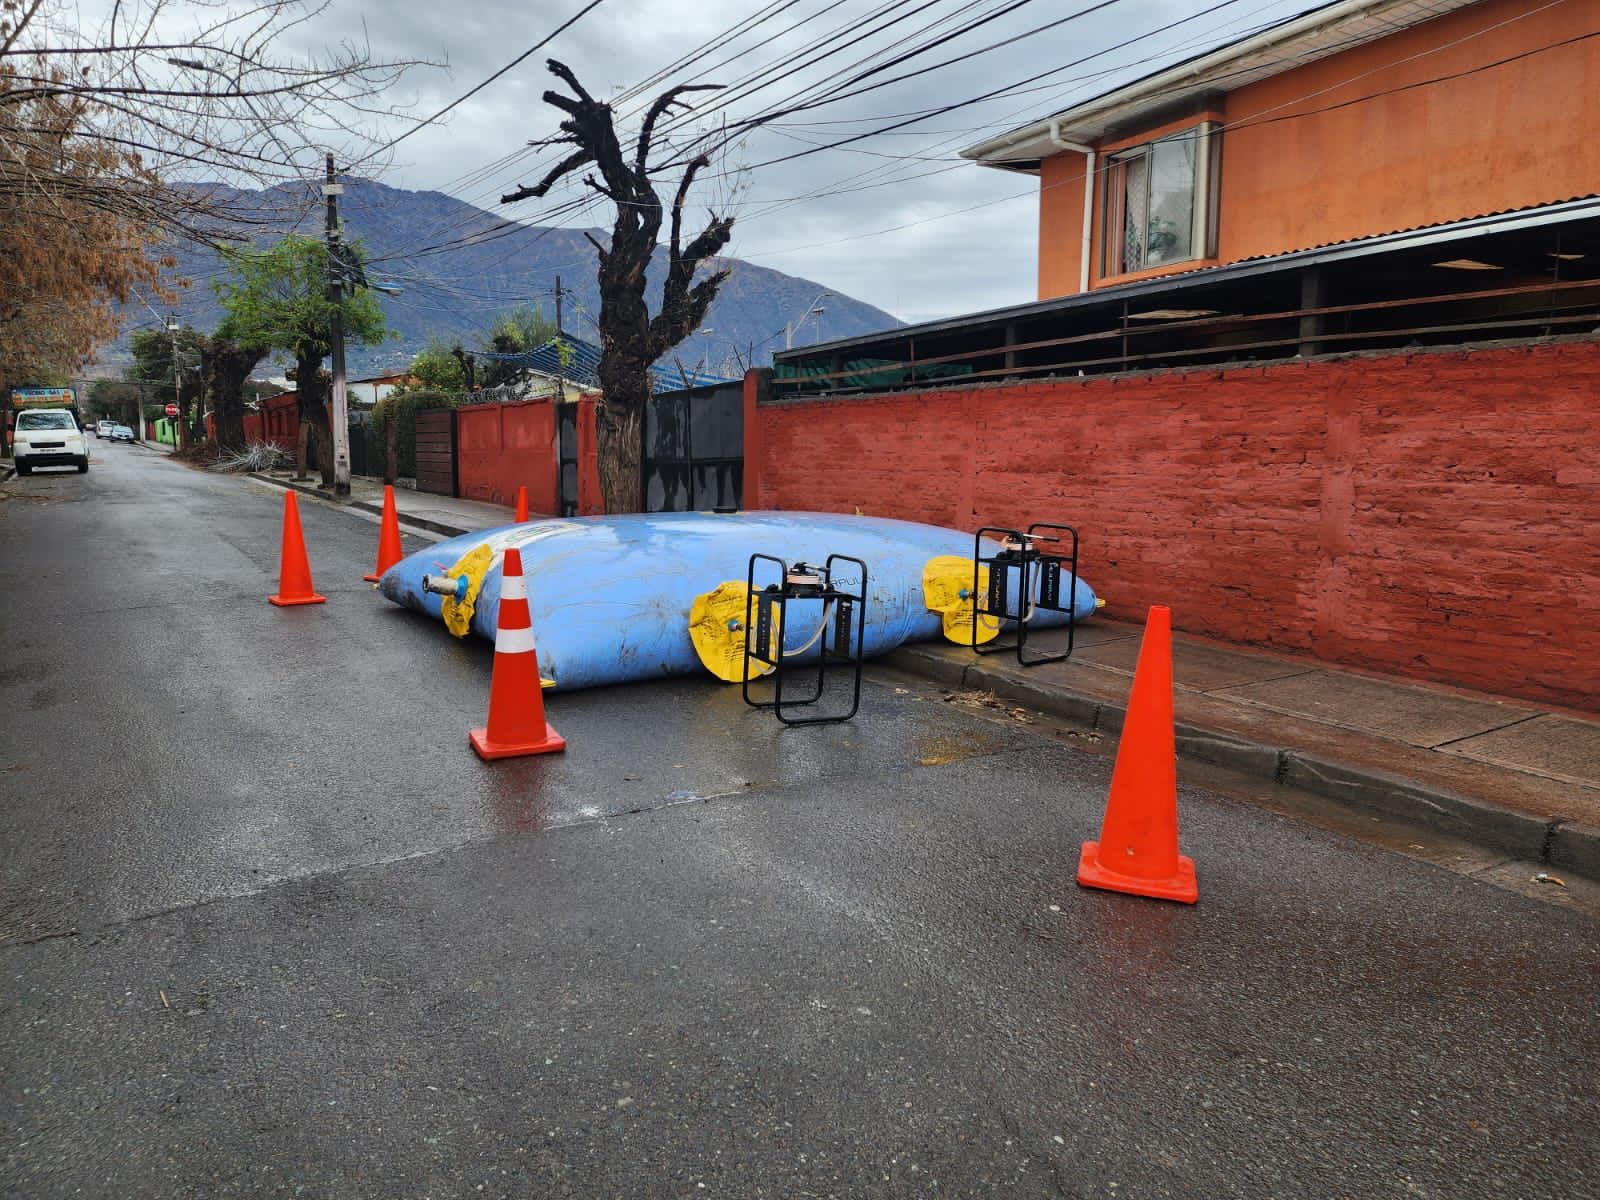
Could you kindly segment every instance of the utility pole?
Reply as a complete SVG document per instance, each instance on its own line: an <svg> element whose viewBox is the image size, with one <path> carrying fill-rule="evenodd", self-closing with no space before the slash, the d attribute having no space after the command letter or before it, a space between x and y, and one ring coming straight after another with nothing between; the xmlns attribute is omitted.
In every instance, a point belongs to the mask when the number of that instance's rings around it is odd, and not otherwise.
<svg viewBox="0 0 1600 1200"><path fill-rule="evenodd" d="M562 286L561 277L557 274L555 282L555 293L557 340L556 405L565 403L565 391L564 374L561 362L561 356L563 345L563 298L566 293Z"/></svg>
<svg viewBox="0 0 1600 1200"><path fill-rule="evenodd" d="M174 390L174 405L178 410L174 423L175 434L174 441L175 448L182 449L186 447L187 441L181 402L181 379L178 360L178 333L180 326L176 316L169 316L167 320L167 329L170 335Z"/></svg>
<svg viewBox="0 0 1600 1200"><path fill-rule="evenodd" d="M342 316L343 279L336 199L344 189L336 180L333 153L327 153L325 161L326 178L321 190L326 200L325 232L329 269L328 296L331 305L330 334L332 369L332 438L334 458L334 492L336 496L348 496L351 490L348 418Z"/></svg>

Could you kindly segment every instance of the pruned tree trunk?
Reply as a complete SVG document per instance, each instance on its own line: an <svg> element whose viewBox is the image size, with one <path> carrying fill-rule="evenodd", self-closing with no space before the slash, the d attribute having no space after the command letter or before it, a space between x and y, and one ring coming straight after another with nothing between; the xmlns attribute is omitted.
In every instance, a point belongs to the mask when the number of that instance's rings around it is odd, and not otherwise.
<svg viewBox="0 0 1600 1200"><path fill-rule="evenodd" d="M642 510L642 487L641 470L643 405L613 404L609 396L596 412L596 440L599 479L608 514L637 512Z"/></svg>
<svg viewBox="0 0 1600 1200"><path fill-rule="evenodd" d="M321 420L310 422L311 435L314 440L322 486L329 489L333 488L335 483L334 454L331 430L325 410L321 415Z"/></svg>
<svg viewBox="0 0 1600 1200"><path fill-rule="evenodd" d="M543 100L565 113L560 135L543 144L566 144L575 148L536 185L502 197L502 204L545 195L556 181L592 163L600 175L586 174L582 182L617 205L609 246L586 234L596 250L599 264L601 357L597 368L604 399L597 430L598 469L608 513L637 512L641 505L640 463L644 412L652 394L650 366L700 326L729 270L719 267L696 279L702 265L712 264L731 236L732 218L712 215L700 233L685 243L682 234L683 209L696 174L711 161L703 152L687 160L669 211L658 195L651 177L662 169L649 163L657 122L674 107L689 107L679 98L686 92L717 89L720 85L681 85L664 92L652 103L634 143L624 152L616 133L612 108L590 97L567 66L552 59L546 65L574 94L545 91ZM670 218L668 266L659 310L653 318L646 302L646 273L666 219Z"/></svg>
<svg viewBox="0 0 1600 1200"><path fill-rule="evenodd" d="M308 452L308 446L311 433L311 427L309 422L301 421L298 430L295 461L296 469L294 477L295 481L304 481L309 478L307 470Z"/></svg>
<svg viewBox="0 0 1600 1200"><path fill-rule="evenodd" d="M330 488L334 487L334 468L331 429L327 407L326 382L321 371L321 346L315 348L317 356L297 355L296 378L297 403L302 435L297 451L297 478L306 479L306 436L315 440L318 464L323 486Z"/></svg>
<svg viewBox="0 0 1600 1200"><path fill-rule="evenodd" d="M229 338L212 338L205 352L206 386L212 398L216 444L223 450L232 451L243 449L247 441L244 426L244 386L250 374L266 354L266 350L242 345Z"/></svg>

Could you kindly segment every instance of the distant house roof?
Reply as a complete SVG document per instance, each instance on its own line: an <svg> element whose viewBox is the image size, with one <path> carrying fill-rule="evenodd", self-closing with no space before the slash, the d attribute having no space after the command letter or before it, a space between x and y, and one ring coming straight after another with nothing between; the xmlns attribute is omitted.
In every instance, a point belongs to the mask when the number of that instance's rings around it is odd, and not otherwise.
<svg viewBox="0 0 1600 1200"><path fill-rule="evenodd" d="M1223 91L1232 91L1464 8L1480 0L1338 0L1279 22L1219 48L1210 50L1129 82L1055 114L963 149L962 156L986 166L1025 172L1037 171L1041 160L1068 149L1064 142L1082 145L1130 131L1186 104Z"/></svg>
<svg viewBox="0 0 1600 1200"><path fill-rule="evenodd" d="M601 352L598 346L564 334L530 351L515 353L479 352L478 357L513 363L543 375L562 378L586 389L600 390L598 367ZM685 365L681 371L677 363L666 359L651 367L654 393L732 382L728 378L696 370Z"/></svg>

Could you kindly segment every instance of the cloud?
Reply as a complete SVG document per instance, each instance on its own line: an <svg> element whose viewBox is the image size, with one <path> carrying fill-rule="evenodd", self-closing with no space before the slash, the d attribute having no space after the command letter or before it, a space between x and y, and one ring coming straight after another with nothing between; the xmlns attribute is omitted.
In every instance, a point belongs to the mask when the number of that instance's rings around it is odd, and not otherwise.
<svg viewBox="0 0 1600 1200"><path fill-rule="evenodd" d="M807 277L914 321L1032 300L1036 296L1037 182L1031 177L985 169L958 159L958 149L1307 7L1310 0L1240 0L1205 18L1203 0L1120 0L1096 13L965 62L781 120L748 136L697 186L694 203L731 205L738 214L733 252L763 265ZM849 0L827 12L827 0L802 0L721 47L697 55L697 48L760 11L783 7L754 0L607 0L558 39L443 119L401 142L380 177L392 186L441 190L496 213L538 222L542 207L537 201L502 208L500 194L538 178L555 156L524 144L553 134L559 114L539 98L554 83L543 64L552 55L568 63L594 95L612 97L687 55L662 84L696 76L737 87L695 99L733 121L765 111L802 89L835 83L875 64L873 53L940 17L943 31L1001 5L971 6L952 0L917 16L909 2L871 23L880 0ZM335 0L284 47L312 54L337 41L368 42L377 57L447 60L449 69L416 68L390 98L417 115L434 112L498 69L580 8L584 0L529 5L525 0L386 0L380 7ZM872 77L872 82L973 51L1093 6L1093 1L1037 0L937 49ZM765 162L885 123L886 118L947 105L1087 56L1091 60L1015 94L932 117L901 130L736 175L732 166ZM597 203L562 222L578 228L611 223L605 205ZM1187 24L1122 50L1107 50L1118 42L1188 16ZM785 60L833 30L814 62ZM582 198L582 184L574 180L551 195L557 201ZM620 106L626 114L649 98Z"/></svg>

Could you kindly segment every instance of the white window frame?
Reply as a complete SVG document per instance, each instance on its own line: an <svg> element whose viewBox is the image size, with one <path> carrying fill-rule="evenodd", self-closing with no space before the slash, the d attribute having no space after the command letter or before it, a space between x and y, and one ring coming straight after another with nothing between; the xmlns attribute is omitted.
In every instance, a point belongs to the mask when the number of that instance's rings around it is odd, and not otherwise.
<svg viewBox="0 0 1600 1200"><path fill-rule="evenodd" d="M1186 263L1215 257L1221 134L1217 122L1206 121L1108 154L1101 191L1101 277L1108 278L1155 269L1176 267ZM1125 226L1126 169L1129 163L1144 158L1148 180L1153 167L1153 151L1159 143L1190 137L1195 139L1195 164L1189 255L1181 259L1168 259L1159 264L1123 269ZM1148 203L1152 190L1147 181L1143 228L1149 227Z"/></svg>

